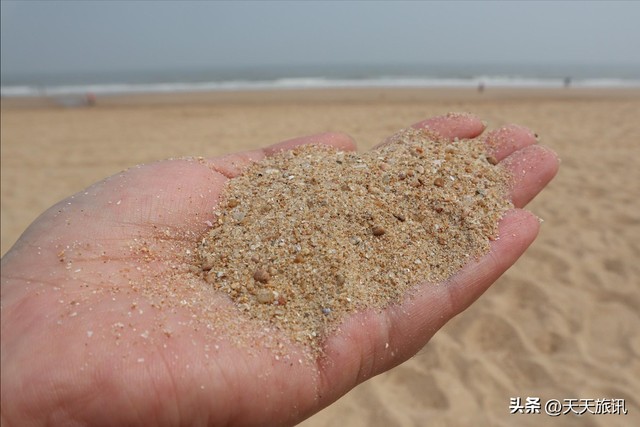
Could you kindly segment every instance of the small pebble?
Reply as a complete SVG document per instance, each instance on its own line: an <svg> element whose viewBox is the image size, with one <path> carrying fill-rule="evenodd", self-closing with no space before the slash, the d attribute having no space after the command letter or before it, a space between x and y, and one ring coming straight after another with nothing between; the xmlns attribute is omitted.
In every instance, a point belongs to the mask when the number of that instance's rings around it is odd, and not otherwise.
<svg viewBox="0 0 640 427"><path fill-rule="evenodd" d="M438 187L443 187L444 185L444 180L440 177L439 177L434 180L434 185L436 185Z"/></svg>
<svg viewBox="0 0 640 427"><path fill-rule="evenodd" d="M205 257L202 262L201 267L203 271L207 271L211 270L214 264L214 259L211 257Z"/></svg>
<svg viewBox="0 0 640 427"><path fill-rule="evenodd" d="M382 226L378 225L372 227L372 234L375 236L380 236L385 234L386 230Z"/></svg>
<svg viewBox="0 0 640 427"><path fill-rule="evenodd" d="M350 242L355 245L361 244L362 240L360 237L356 236L350 238Z"/></svg>
<svg viewBox="0 0 640 427"><path fill-rule="evenodd" d="M267 289L259 289L256 294L256 298L260 303L264 304L268 304L273 302L275 298L273 293L271 290Z"/></svg>
<svg viewBox="0 0 640 427"><path fill-rule="evenodd" d="M487 156L486 160L490 163L490 164L495 165L499 162L498 161L494 156Z"/></svg>
<svg viewBox="0 0 640 427"><path fill-rule="evenodd" d="M270 275L268 271L264 269L258 269L254 272L253 278L257 281L262 283L266 283L270 280Z"/></svg>
<svg viewBox="0 0 640 427"><path fill-rule="evenodd" d="M246 213L242 211L233 211L231 215L234 220L238 222L242 222L244 219L246 215Z"/></svg>

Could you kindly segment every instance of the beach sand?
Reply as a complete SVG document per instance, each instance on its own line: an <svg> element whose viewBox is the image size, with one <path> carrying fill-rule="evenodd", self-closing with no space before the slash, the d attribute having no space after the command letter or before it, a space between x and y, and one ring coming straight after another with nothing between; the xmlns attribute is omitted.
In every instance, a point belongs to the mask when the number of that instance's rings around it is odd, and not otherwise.
<svg viewBox="0 0 640 427"><path fill-rule="evenodd" d="M556 150L562 160L560 174L528 208L545 220L539 238L525 255L472 307L449 323L410 361L361 385L333 405L301 424L307 427L336 425L363 426L413 425L457 426L462 425L513 425L626 426L640 423L640 210L640 168L636 165L640 156L640 90L569 89L565 90L488 89L482 95L469 89L322 90L156 95L98 98L95 108L64 108L49 100L2 100L1 247L3 255L25 229L44 209L98 180L139 163L180 156L214 156L265 145L298 136L328 131L344 131L358 140L360 150L366 150L395 131L421 119L451 111L470 111L485 119L491 129L513 121L536 130L542 143ZM510 398L540 397L543 404L550 399L623 399L629 415L560 415L557 419L543 414L509 414Z"/></svg>

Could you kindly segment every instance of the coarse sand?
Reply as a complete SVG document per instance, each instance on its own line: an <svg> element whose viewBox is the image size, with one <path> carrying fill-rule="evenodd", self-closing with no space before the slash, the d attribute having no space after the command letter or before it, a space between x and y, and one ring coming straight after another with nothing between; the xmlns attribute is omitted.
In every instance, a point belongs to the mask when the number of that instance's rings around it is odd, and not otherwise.
<svg viewBox="0 0 640 427"><path fill-rule="evenodd" d="M401 301L413 287L425 281L435 284L446 279L465 265L488 251L490 241L496 237L498 220L512 206L507 197L509 176L486 151L485 144L479 140L446 141L424 130L408 129L399 132L378 148L363 154L344 152L320 145L307 145L283 152L252 165L240 176L229 181L211 228L202 239L197 250L199 266L205 279L214 289L226 292L245 315L287 334L289 338L317 349L323 337L349 313L370 308L379 309Z"/></svg>

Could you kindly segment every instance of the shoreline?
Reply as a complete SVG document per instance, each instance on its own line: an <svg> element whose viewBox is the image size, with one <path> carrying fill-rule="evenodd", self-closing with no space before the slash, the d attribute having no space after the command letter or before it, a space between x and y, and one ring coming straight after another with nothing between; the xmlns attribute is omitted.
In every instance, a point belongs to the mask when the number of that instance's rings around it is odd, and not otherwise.
<svg viewBox="0 0 640 427"><path fill-rule="evenodd" d="M229 104L238 105L252 105L265 103L276 104L313 104L339 102L429 102L446 101L484 102L527 99L536 100L582 100L627 99L640 98L640 87L594 87L590 88L578 87L561 88L503 87L485 87L482 93L476 88L440 87L442 88L333 88L234 90L179 92L165 93L136 93L95 95L95 105L89 105L85 95L78 95L3 97L0 102L2 109L31 108L79 108L92 106L102 107L174 105L196 104L215 105Z"/></svg>

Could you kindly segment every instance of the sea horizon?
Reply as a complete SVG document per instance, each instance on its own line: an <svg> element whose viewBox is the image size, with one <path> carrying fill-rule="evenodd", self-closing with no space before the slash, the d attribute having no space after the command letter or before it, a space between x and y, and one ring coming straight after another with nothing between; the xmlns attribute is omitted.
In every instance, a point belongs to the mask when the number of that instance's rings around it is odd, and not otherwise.
<svg viewBox="0 0 640 427"><path fill-rule="evenodd" d="M568 65L548 64L430 64L416 65L399 64L369 65L302 65L290 66L278 65L181 69L83 72L2 73L1 97L22 97L79 95L83 94L112 95L139 93L166 93L212 91L270 90L295 89L394 87L421 88L452 87L456 88L479 87L549 88L570 86L575 87L640 87L640 64L572 64Z"/></svg>

